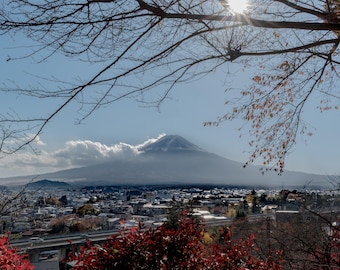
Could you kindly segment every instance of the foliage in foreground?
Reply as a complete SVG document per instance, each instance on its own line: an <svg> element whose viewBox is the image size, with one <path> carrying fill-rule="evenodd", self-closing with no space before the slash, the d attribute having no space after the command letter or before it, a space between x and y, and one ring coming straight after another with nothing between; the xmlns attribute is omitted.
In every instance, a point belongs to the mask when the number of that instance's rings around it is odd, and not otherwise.
<svg viewBox="0 0 340 270"><path fill-rule="evenodd" d="M76 263L75 269L81 270L90 269L96 270L115 269L185 269L282 269L280 257L280 252L273 252L265 258L255 256L256 248L253 235L245 239L234 241L229 232L222 233L219 238L209 244L204 241L204 227L195 220L183 214L180 220L177 229L169 228L163 226L153 229L152 227L144 231L142 227L134 228L128 231L124 231L119 235L113 235L105 244L91 246L89 242L76 253L71 254L69 260Z"/></svg>
<svg viewBox="0 0 340 270"><path fill-rule="evenodd" d="M18 254L16 249L10 247L10 244L8 238L9 237L3 236L0 239L0 269L3 270L33 270L34 268L26 257L27 256Z"/></svg>

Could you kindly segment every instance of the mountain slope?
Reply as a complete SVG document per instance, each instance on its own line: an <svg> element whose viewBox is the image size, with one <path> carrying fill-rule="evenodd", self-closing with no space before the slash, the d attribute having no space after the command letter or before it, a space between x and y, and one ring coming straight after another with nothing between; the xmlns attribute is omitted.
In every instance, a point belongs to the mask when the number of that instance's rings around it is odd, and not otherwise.
<svg viewBox="0 0 340 270"><path fill-rule="evenodd" d="M134 158L127 160L118 160L100 164L85 167L66 170L41 175L42 178L65 181L69 183L76 181L80 184L89 185L113 185L138 184L142 185L149 184L208 184L231 185L244 185L286 187L296 186L301 187L308 182L312 181L312 185L322 186L326 182L326 176L286 171L283 176L279 176L275 173L269 172L262 175L257 166L249 166L244 169L242 163L233 161L205 151L181 137L177 135L169 135L163 137L155 142L147 145L140 149L141 153Z"/></svg>

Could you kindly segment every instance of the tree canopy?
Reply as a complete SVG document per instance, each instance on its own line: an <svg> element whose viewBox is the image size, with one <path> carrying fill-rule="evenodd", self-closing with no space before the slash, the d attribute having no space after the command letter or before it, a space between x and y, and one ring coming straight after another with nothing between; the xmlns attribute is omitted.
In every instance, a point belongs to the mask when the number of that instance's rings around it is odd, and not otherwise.
<svg viewBox="0 0 340 270"><path fill-rule="evenodd" d="M74 269L80 270L91 269L151 269L228 269L236 270L245 269L264 269L279 270L283 269L281 257L281 252L277 250L273 250L267 253L266 256L261 256L256 253L258 249L256 245L254 235L245 236L244 238L236 240L232 239L230 231L224 232L215 237L221 241L214 243L206 243L204 239L205 226L201 224L195 219L190 218L187 213L183 213L179 219L177 228L168 228L164 225L156 228L142 228L144 226L134 227L112 236L103 245L91 245L89 241L87 245L80 247L79 251L69 255L68 261L74 265ZM214 235L210 240L216 240Z"/></svg>
<svg viewBox="0 0 340 270"><path fill-rule="evenodd" d="M335 85L338 78L340 18L339 11L340 2L336 0L265 0L249 1L245 12L235 13L228 1L218 0L134 0L130 1L114 0L38 0L7 0L0 4L0 36L23 34L40 45L24 52L22 57L33 57L43 62L54 54L61 53L68 57L96 64L97 72L87 77L80 76L78 81L63 82L56 88L38 86L34 87L10 86L2 87L1 92L12 91L35 98L58 99L59 107L43 114L40 118L12 114L0 114L1 136L0 152L4 155L16 152L36 139L49 121L72 102L79 102L84 111L81 121L105 104L110 104L124 98L130 98L153 105L158 106L166 99L173 88L180 83L196 80L214 71L223 70L228 62L240 63L247 68L255 67L258 71L247 88L238 91L238 96L231 98L226 94L226 113L205 125L218 125L225 121L241 118L248 124L252 139L250 143L253 151L248 162L263 158L263 164L279 172L283 172L286 155L296 142L298 134L311 134L303 120L304 107L313 96L320 100L319 111L338 109L337 102L339 95ZM149 99L148 92L157 91L157 99ZM9 143L15 137L17 145ZM226 90L231 91L233 87L226 86ZM8 57L8 61L20 60Z"/></svg>

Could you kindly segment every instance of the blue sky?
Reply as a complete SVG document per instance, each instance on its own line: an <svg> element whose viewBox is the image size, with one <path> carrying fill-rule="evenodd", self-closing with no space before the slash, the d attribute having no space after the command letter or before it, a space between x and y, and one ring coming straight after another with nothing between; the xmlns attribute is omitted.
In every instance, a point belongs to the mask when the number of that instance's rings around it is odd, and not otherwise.
<svg viewBox="0 0 340 270"><path fill-rule="evenodd" d="M199 81L180 85L171 92L170 98L161 104L160 111L153 107L149 107L131 100L123 100L103 108L90 116L81 125L75 125L75 121L79 118L79 104L73 103L63 111L48 124L35 146L40 150L40 156L26 150L0 160L0 177L4 177L43 173L87 164L133 153L136 145L142 144L149 139L156 138L161 134L178 134L204 149L230 159L243 162L247 161L249 151L247 130L244 130L241 139L237 130L243 123L239 121L228 122L218 127L204 127L202 122L214 120L219 116L223 115L226 110L224 103L226 98L225 85L237 86L241 88L251 81L251 71L242 71L241 67L235 64L231 64L222 72L213 74ZM298 138L298 143L286 160L286 169L322 174L340 174L339 164L340 158L340 148L338 140L340 136L340 128L337 124L340 112L334 111L319 113L316 108L317 102L312 101L305 110L305 120L315 128L314 136ZM37 86L41 82L46 86L55 86L56 84L40 78L56 78L63 81L68 81L78 77L83 78L91 75L93 69L86 64L57 55L40 64L29 58L13 61L6 61L9 56L19 55L29 49L19 48L27 42L24 38L14 42L3 35L0 40L1 46L1 71L0 76L2 88L16 84L23 87ZM21 115L33 115L38 116L42 113L57 107L57 101L35 100L1 93L0 104L0 113L4 114L13 111ZM13 49L14 45L19 49Z"/></svg>

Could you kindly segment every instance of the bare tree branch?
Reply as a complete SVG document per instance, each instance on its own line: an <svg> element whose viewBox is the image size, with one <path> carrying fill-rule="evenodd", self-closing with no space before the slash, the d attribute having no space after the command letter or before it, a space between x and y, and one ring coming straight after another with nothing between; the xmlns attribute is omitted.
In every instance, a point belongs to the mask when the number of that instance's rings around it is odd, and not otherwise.
<svg viewBox="0 0 340 270"><path fill-rule="evenodd" d="M146 0L125 1L121 0L59 0L53 1L13 0L0 3L0 32L1 36L24 34L39 45L33 49L24 48L23 57L33 57L42 62L57 53L61 53L70 58L91 63L97 69L91 76L68 82L58 79L37 78L57 87L42 87L4 86L0 90L3 94L13 93L39 99L58 100L59 104L53 111L45 112L42 117L27 116L23 117L16 114L0 114L1 137L0 156L14 153L31 144L46 127L48 123L71 103L78 102L82 112L80 122L102 106L113 103L123 98L131 98L157 107L165 100L176 85L208 75L213 71L223 69L226 63L233 62L258 67L259 73L254 76L249 88L240 91L240 97L230 101L226 107L227 114L206 124L216 124L239 117L251 124L249 132L255 136L250 143L255 148L250 157L251 162L262 156L265 165L282 173L286 155L295 144L297 135L310 133L303 121L303 109L308 101L312 99L315 92L324 94L327 98L340 96L332 86L338 78L340 20L338 3L330 0L303 1L267 0L251 1L247 13L233 14L228 1L219 0L186 0L182 1ZM157 92L157 99L147 99L147 93ZM322 105L319 110L327 110L336 106ZM7 61L20 61L20 57L9 57ZM9 143L13 137L17 139L16 145ZM135 78L144 78L137 83Z"/></svg>

